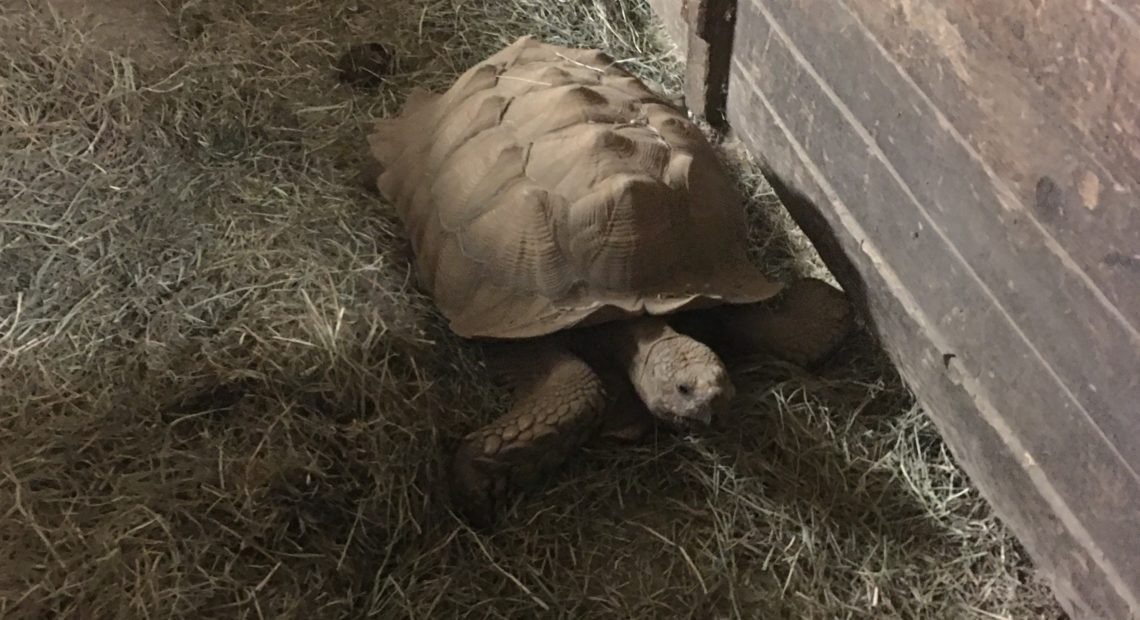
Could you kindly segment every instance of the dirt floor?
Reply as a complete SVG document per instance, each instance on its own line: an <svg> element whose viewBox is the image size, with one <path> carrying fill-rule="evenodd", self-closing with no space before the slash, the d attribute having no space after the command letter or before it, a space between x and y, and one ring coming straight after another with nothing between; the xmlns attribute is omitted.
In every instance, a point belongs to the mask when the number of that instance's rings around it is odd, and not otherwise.
<svg viewBox="0 0 1140 620"><path fill-rule="evenodd" d="M356 178L367 120L394 113L412 86L443 89L459 72L524 33L566 44L603 47L655 87L676 93L679 69L646 6L633 0L416 0L404 2L240 0L1 1L0 8L0 439L0 618L1061 618L1061 613L1019 547L967 481L885 357L864 337L818 376L763 359L735 371L742 391L733 425L712 435L657 439L637 448L591 448L546 489L516 504L496 535L477 535L452 517L440 495L443 459L460 435L495 416L505 396L490 385L476 349L452 337L414 284L402 232L387 206L360 188ZM752 166L733 158L755 218L756 255L778 277L822 269ZM392 72L380 85L347 86L336 81L336 60L350 45L380 41L394 53Z"/></svg>

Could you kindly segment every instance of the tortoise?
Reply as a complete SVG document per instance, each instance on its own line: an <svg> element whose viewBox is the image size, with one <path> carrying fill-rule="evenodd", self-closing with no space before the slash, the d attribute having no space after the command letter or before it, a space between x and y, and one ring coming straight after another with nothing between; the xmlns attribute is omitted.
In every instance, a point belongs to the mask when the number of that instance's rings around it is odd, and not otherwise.
<svg viewBox="0 0 1140 620"><path fill-rule="evenodd" d="M593 440L638 441L654 428L696 430L711 424L729 405L736 391L726 365L731 357L760 352L806 366L827 358L851 330L853 313L843 293L820 279L803 278L784 285L768 278L749 259L745 204L709 140L681 108L654 92L602 50L559 46L528 34L466 70L443 94L415 88L396 117L377 120L369 136L365 181L393 205L410 241L417 281L458 336L485 343L489 368L512 389L512 406L496 420L465 435L450 461L453 506L470 524L490 526L506 502L533 487Z"/></svg>

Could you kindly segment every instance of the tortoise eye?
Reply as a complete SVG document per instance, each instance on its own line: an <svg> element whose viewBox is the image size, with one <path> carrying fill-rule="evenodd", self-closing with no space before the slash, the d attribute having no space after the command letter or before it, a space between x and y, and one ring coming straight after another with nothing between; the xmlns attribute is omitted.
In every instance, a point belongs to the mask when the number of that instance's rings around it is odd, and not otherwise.
<svg viewBox="0 0 1140 620"><path fill-rule="evenodd" d="M692 393L692 387L688 384L684 383L677 385L677 391L681 394L686 396Z"/></svg>

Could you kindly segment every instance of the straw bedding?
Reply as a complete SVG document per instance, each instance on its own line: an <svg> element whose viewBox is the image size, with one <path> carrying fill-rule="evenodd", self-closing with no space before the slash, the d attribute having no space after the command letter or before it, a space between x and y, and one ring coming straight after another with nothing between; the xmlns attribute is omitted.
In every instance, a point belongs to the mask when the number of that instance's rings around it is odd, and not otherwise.
<svg viewBox="0 0 1140 620"><path fill-rule="evenodd" d="M630 0L417 0L409 2L209 0L98 4L114 20L98 29L60 1L58 13L17 1L0 4L0 461L0 616L7 618L504 618L531 617L712 618L1020 618L1060 616L1022 551L970 485L883 354L867 339L857 340L820 376L761 360L736 370L742 394L727 430L701 437L659 438L640 447L591 449L541 492L518 502L495 535L477 535L452 517L439 492L443 459L460 435L495 416L505 397L489 380L475 348L449 334L412 279L406 243L388 207L361 189L355 176L368 119L394 113L412 86L443 89L459 72L524 33L559 43L603 47L653 86L675 93L680 69L644 4ZM774 276L821 272L820 264L747 159L728 149L738 179L751 198L756 256ZM390 74L378 85L337 83L337 60L351 44L380 41L391 54Z"/></svg>

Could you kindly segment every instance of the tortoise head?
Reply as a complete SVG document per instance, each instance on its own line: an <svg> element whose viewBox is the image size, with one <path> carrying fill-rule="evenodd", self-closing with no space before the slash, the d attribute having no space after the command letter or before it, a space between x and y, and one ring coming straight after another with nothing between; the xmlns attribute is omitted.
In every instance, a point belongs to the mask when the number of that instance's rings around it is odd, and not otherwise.
<svg viewBox="0 0 1140 620"><path fill-rule="evenodd" d="M725 410L735 395L735 388L721 359L705 344L669 329L653 339L647 337L641 342L630 369L630 378L637 392L652 414L666 422L676 426L708 426L714 418Z"/></svg>

